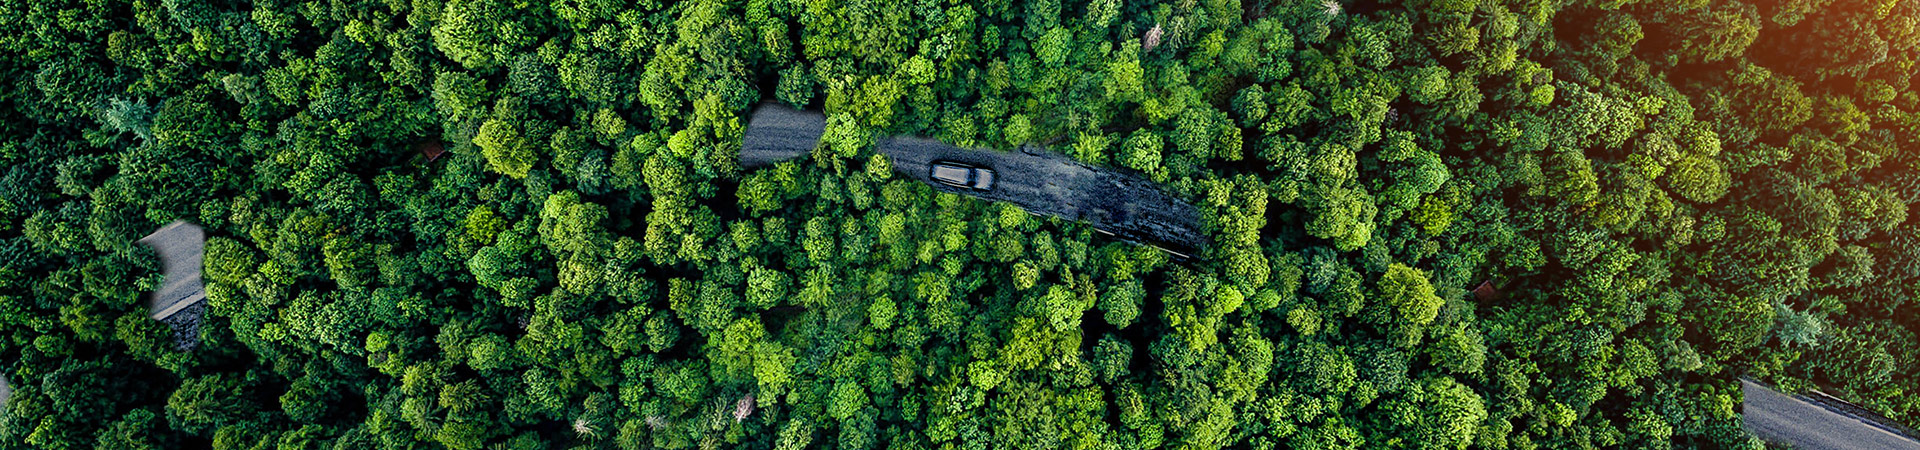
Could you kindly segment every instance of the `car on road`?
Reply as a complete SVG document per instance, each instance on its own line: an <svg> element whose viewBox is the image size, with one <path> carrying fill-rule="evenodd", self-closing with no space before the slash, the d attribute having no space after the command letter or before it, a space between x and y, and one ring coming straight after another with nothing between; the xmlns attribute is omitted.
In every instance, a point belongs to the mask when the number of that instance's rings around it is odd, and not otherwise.
<svg viewBox="0 0 1920 450"><path fill-rule="evenodd" d="M995 181L995 172L990 169L969 164L951 161L932 161L930 165L929 178L936 182L957 188L985 191L992 189Z"/></svg>

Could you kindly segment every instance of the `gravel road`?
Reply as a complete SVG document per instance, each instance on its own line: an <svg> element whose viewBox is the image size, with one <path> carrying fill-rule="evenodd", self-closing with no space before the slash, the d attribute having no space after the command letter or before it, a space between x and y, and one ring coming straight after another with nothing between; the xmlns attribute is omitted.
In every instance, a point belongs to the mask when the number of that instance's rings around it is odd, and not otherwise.
<svg viewBox="0 0 1920 450"><path fill-rule="evenodd" d="M1745 401L1743 417L1745 427L1764 441L1787 444L1802 450L1848 450L1857 449L1920 450L1920 443L1885 429L1859 417L1822 406L1802 396L1788 396L1751 381L1741 380Z"/></svg>
<svg viewBox="0 0 1920 450"><path fill-rule="evenodd" d="M1127 173L1093 167L1031 145L1012 152L960 148L929 138L898 136L878 139L876 149L889 157L896 173L927 183L936 190L1017 204L1029 212L1086 222L1101 231L1129 241L1149 244L1185 257L1196 256L1206 245L1194 207L1163 192L1157 185ZM823 115L775 105L758 107L747 127L739 160L745 168L753 168L809 155L825 129ZM996 186L986 192L951 187L930 180L930 162L942 160L960 162L995 170Z"/></svg>

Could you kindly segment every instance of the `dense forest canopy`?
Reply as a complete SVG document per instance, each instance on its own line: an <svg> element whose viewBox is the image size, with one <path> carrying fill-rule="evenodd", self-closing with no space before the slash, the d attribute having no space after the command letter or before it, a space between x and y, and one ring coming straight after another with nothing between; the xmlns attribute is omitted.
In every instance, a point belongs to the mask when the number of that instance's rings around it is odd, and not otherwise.
<svg viewBox="0 0 1920 450"><path fill-rule="evenodd" d="M1837 392L1900 421L1919 418L1920 222L1907 214L1920 195L1919 90L1920 0L1032 0L637 0L0 0L0 367L15 389L0 423L0 448L91 449L911 449L1758 448L1738 424L1739 375ZM922 135L960 146L1004 149L1037 142L1089 164L1137 172L1197 206L1212 245L1191 263L1008 205L943 193L899 176L871 144L880 135ZM138 300L159 282L153 252L134 239L181 218L206 227L206 314L195 351L180 353ZM826 137L808 158L748 172L735 161L748 112L764 100L826 112Z"/></svg>

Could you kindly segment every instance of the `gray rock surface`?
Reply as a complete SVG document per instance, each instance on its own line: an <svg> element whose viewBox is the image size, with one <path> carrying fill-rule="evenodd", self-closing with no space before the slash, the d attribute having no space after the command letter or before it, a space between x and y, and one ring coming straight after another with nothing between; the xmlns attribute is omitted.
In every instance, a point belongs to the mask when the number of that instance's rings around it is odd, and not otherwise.
<svg viewBox="0 0 1920 450"><path fill-rule="evenodd" d="M1768 442L1790 445L1800 450L1884 449L1889 450L1920 450L1920 443L1864 418L1804 396L1789 396L1752 381L1742 380L1745 403L1743 407L1744 426L1756 436Z"/></svg>
<svg viewBox="0 0 1920 450"><path fill-rule="evenodd" d="M875 144L878 151L888 156L896 173L928 184L936 190L1015 204L1030 212L1090 223L1095 229L1124 240L1152 245L1184 257L1197 256L1206 245L1194 207L1165 193L1157 185L1128 173L1090 166L1031 145L1012 152L956 147L933 139L903 136L882 138ZM740 160L743 167L754 168L810 155L824 130L824 116L774 105L757 108L744 134ZM935 161L953 161L994 170L997 180L993 190L979 191L952 187L931 181L930 164Z"/></svg>

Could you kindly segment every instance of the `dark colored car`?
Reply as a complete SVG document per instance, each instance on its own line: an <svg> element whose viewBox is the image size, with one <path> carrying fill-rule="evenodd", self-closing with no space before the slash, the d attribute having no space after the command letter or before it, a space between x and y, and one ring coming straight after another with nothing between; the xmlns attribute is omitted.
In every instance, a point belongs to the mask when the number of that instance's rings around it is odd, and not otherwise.
<svg viewBox="0 0 1920 450"><path fill-rule="evenodd" d="M995 173L990 169L952 161L932 161L930 165L929 177L936 182L958 188L977 190L983 191L992 189L995 181Z"/></svg>

